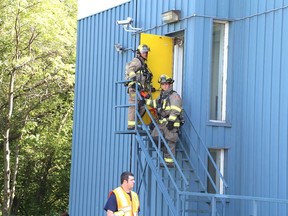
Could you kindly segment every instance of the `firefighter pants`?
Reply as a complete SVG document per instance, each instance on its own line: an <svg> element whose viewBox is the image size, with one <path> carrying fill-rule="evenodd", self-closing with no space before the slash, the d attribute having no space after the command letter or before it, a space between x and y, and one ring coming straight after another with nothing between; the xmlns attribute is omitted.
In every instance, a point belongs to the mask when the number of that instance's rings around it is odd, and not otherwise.
<svg viewBox="0 0 288 216"><path fill-rule="evenodd" d="M173 128L172 130L168 130L166 126L167 123L162 123L164 124L158 124L158 126L164 137L173 155L175 156L175 153L176 143L178 139L178 128ZM158 132L156 128L154 128L151 134L152 137L155 142L157 146L158 143ZM171 158L171 157L167 150L166 151L164 147L164 149L163 154L164 152L164 158Z"/></svg>
<svg viewBox="0 0 288 216"><path fill-rule="evenodd" d="M135 116L135 105L136 101L135 100L136 92L134 88L130 88L128 89L129 99L129 104L133 105L134 106L129 106L128 111L128 128L134 128L136 123ZM141 116L143 116L145 112L145 107L143 106L138 106L138 111Z"/></svg>

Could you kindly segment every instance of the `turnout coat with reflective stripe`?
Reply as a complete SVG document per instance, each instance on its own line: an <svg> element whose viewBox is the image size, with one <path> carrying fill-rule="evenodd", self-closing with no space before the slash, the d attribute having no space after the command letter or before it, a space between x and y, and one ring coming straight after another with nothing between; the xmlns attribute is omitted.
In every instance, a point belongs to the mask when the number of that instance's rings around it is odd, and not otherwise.
<svg viewBox="0 0 288 216"><path fill-rule="evenodd" d="M174 91L171 89L168 90L164 92L161 92L161 95L155 100L149 100L151 99L146 100L146 104L153 107L157 109L157 113L159 118L159 123L161 124L170 121L174 122L174 127L180 127L180 120L179 118L182 111L182 100L178 93Z"/></svg>
<svg viewBox="0 0 288 216"><path fill-rule="evenodd" d="M130 197L123 189L122 187L119 187L113 190L113 191L116 197L118 209L118 213L122 212L125 213L121 215L128 216L137 216L138 214L139 207L140 205L137 193L131 191L131 199Z"/></svg>
<svg viewBox="0 0 288 216"><path fill-rule="evenodd" d="M146 78L148 78L144 75L145 61L140 55L140 57L136 57L132 59L129 63L127 63L125 68L126 70L126 79L131 80L135 79L135 82L140 83L142 87L145 88L146 84ZM129 85L129 86L133 84L134 82L130 82ZM136 76L136 80L135 78Z"/></svg>

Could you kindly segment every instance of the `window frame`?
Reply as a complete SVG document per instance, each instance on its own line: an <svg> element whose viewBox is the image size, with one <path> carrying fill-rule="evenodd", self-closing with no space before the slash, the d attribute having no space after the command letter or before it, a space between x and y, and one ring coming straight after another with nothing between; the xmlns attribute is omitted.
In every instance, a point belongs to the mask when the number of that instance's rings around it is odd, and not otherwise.
<svg viewBox="0 0 288 216"><path fill-rule="evenodd" d="M208 115L209 123L214 125L221 124L225 126L230 126L230 124L227 124L227 89L228 75L227 77L228 71L228 64L229 30L229 21L217 20L213 20L212 25L211 47L210 74L209 79L210 77L210 82L209 88L210 86L209 97L209 109ZM214 24L224 24L224 33L221 37L219 41L223 44L223 50L219 48L218 59L218 63L217 61L218 66L217 79L216 81L213 82L213 66L214 66L213 62L214 58L213 59L214 47L213 43L214 41ZM219 106L216 101L213 105L213 93L212 95L213 88L213 84L217 81L217 96L221 91L221 100L220 115L218 110ZM214 115L217 117L213 118L212 113L213 111L212 106L216 107ZM220 60L220 55L222 57ZM223 55L220 53L223 52Z"/></svg>
<svg viewBox="0 0 288 216"><path fill-rule="evenodd" d="M209 153L210 153L222 176L224 177L225 171L224 173L225 167L225 151L228 149L222 148L209 148ZM216 185L217 188L220 194L224 194L224 185L223 181L215 170L215 173L210 173L211 168L214 168L211 163L209 158L208 156L207 169L208 171L211 176L211 177ZM210 193L215 193L215 191L213 187L209 181L208 177L207 179L207 192ZM216 153L216 158L214 157L213 156L213 152ZM209 188L211 189L211 187L213 191L210 191ZM213 178L214 177L216 178Z"/></svg>

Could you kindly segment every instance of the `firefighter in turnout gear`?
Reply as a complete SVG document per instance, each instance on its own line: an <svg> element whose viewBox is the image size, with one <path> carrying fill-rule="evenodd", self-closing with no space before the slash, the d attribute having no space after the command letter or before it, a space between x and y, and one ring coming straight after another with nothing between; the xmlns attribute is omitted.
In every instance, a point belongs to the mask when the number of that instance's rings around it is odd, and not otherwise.
<svg viewBox="0 0 288 216"><path fill-rule="evenodd" d="M176 143L177 142L179 129L181 125L182 115L182 100L178 93L173 90L173 85L174 80L166 75L161 75L158 81L161 86L161 91L160 96L155 100L146 99L146 104L156 109L158 117L157 122L159 128L168 144L170 149L175 157L175 153ZM164 160L169 168L174 167L174 162L168 151L164 147ZM158 132L155 127L152 131L151 135L156 142L158 142Z"/></svg>
<svg viewBox="0 0 288 216"><path fill-rule="evenodd" d="M146 63L145 63L148 57L148 53L151 49L145 44L140 44L137 49L137 56L130 62L126 64L126 70L125 75L126 75L125 79L130 81L127 84L128 89L127 92L129 95L129 104L135 104L136 90L137 87L142 97L149 98L151 93L151 83L153 75L148 68ZM131 130L135 129L136 122L135 115L135 106L130 106L128 109L128 129ZM138 104L138 107L140 115L143 116L145 112L145 108L144 108L143 104Z"/></svg>

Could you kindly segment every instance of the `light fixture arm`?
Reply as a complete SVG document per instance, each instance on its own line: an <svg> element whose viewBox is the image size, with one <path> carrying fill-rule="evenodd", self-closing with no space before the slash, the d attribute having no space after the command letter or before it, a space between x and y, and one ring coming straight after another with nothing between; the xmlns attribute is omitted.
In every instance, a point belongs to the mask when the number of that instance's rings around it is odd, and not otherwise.
<svg viewBox="0 0 288 216"><path fill-rule="evenodd" d="M120 53L131 50L133 52L134 52L136 51L131 48L122 48L124 47L120 44L118 43L114 45L115 50Z"/></svg>
<svg viewBox="0 0 288 216"><path fill-rule="evenodd" d="M131 26L133 25L130 24L128 25L124 25L123 27L126 32L133 32L134 33L142 30L142 28L136 28Z"/></svg>
<svg viewBox="0 0 288 216"><path fill-rule="evenodd" d="M118 20L115 22L119 25L122 25L125 31L128 32L132 32L134 33L142 30L142 28L137 28L132 26L133 20L131 17L127 17L127 19L125 20Z"/></svg>

